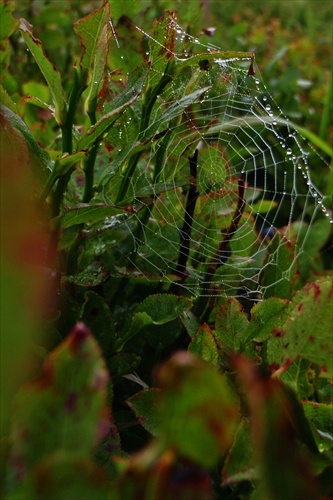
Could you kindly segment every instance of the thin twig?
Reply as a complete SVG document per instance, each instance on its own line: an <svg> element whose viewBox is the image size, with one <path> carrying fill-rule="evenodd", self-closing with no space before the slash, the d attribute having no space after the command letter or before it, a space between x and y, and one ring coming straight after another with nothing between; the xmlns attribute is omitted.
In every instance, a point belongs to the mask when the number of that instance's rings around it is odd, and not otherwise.
<svg viewBox="0 0 333 500"><path fill-rule="evenodd" d="M244 211L246 202L244 197L245 193L245 187L244 174L238 179L238 200L236 209L226 233L220 243L211 263L208 267L202 286L205 287L210 287L214 275L217 269L226 263L231 254L230 245L231 240L238 228L242 215ZM203 296L198 301L195 312L199 318L207 308L207 305L213 295L213 290L211 296L207 298Z"/></svg>
<svg viewBox="0 0 333 500"><path fill-rule="evenodd" d="M180 247L177 266L175 274L180 277L181 282L185 280L187 276L186 265L188 260L190 248L191 234L194 212L199 193L197 189L197 170L198 150L196 149L193 156L189 157L191 183L188 192L183 225L179 230L180 232Z"/></svg>

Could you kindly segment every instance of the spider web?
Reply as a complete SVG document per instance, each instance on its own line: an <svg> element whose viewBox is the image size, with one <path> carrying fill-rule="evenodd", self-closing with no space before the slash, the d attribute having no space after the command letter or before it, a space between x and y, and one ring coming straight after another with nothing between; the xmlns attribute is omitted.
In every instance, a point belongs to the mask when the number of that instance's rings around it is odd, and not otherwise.
<svg viewBox="0 0 333 500"><path fill-rule="evenodd" d="M313 162L328 170L327 164L288 121L267 90L253 58L230 56L198 59L195 69L185 64L178 76L170 75L170 82L157 97L148 126L140 133L147 143L132 174L128 176L129 186L121 205L128 205L131 209L125 213L105 220L103 229L112 228L130 235L115 267L117 276L134 276L152 283L160 283L161 289L197 296L219 295L249 298L255 300L267 296L267 290L279 282L292 281L312 225L319 218L327 219L327 224L332 223L332 215L325 206L323 196L312 182L311 171ZM107 139L111 143L120 144L118 156L113 152L111 181L103 187L103 201L117 204L116 199L127 169L119 166L124 158L124 149L137 140L137 119L142 109L140 97L132 108L127 110ZM198 53L215 54L219 48L201 44L199 40L185 33L173 18L167 28L175 31L177 43L172 55L178 63ZM171 49L152 36L142 32L149 40L151 51L158 46L166 52ZM166 75L155 63L151 72L157 81Z"/></svg>

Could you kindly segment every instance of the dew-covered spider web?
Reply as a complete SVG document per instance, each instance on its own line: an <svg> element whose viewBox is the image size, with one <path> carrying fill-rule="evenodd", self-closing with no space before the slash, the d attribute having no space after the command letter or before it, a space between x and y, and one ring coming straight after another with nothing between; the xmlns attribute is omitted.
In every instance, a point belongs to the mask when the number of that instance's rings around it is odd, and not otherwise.
<svg viewBox="0 0 333 500"><path fill-rule="evenodd" d="M327 221L329 233L332 215L312 178L313 165L327 177L329 168L325 161L286 118L265 87L252 55L238 56L232 53L222 53L217 47L204 45L197 39L186 34L171 15L166 26L167 32L165 43L153 35L144 34L149 41L146 57L152 65L149 76L142 70L128 86L132 94L147 79L155 90L164 77L167 81L152 99L149 120L142 122L142 110L148 98L144 93L127 109L106 138L111 154L110 168L100 184L102 201L124 207L124 212L106 219L99 230L112 230L117 247L113 273L118 276L129 276L160 286L161 290L197 296L220 295L237 297L245 296L254 301L271 294L269 290L277 285L294 281L313 223ZM141 131L138 135L138 120L141 120ZM169 43L173 35L175 44Z"/></svg>

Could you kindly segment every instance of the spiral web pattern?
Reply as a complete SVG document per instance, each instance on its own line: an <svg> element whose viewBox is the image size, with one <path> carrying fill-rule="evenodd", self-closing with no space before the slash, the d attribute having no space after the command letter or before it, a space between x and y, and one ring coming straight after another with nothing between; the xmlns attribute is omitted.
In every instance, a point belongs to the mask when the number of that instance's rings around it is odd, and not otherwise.
<svg viewBox="0 0 333 500"><path fill-rule="evenodd" d="M332 216L324 206L322 194L317 190L311 178L311 166L313 162L322 164L322 169L329 168L301 135L289 123L269 93L251 59L234 57L207 60L203 57L191 73L188 67L169 83L157 98L145 136L152 139L141 154L136 170L129 178L129 187L125 200L132 208L130 212L105 222L104 228L111 226L121 231L125 227L131 241L126 252L126 267L131 269L131 275L150 283L161 283L161 289L195 296L220 295L237 297L244 296L255 301L266 295L265 272L275 266L277 280L291 279L310 227L320 217L332 223ZM214 53L218 48L203 45L196 39L188 35L175 23L170 27L176 31L178 45L176 59L184 61L189 53ZM129 123L135 120L135 107L126 111L114 131L126 145L137 138L130 135ZM113 201L125 173L115 168L111 184L103 191L104 200ZM288 265L280 263L283 246L288 254ZM122 275L122 268L119 264L118 275ZM135 106L141 107L140 98Z"/></svg>

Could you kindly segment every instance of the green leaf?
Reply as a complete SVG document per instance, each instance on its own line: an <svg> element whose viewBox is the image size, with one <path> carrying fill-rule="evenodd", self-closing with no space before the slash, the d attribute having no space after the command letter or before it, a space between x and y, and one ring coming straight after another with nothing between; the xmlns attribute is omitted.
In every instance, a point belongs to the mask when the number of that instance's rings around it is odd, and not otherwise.
<svg viewBox="0 0 333 500"><path fill-rule="evenodd" d="M90 265L83 271L81 272L67 277L68 281L76 284L83 287L91 287L96 286L104 282L108 278L109 274L107 270L103 267L101 263L95 262Z"/></svg>
<svg viewBox="0 0 333 500"><path fill-rule="evenodd" d="M32 27L23 17L20 21L20 29L23 37L42 73L49 87L52 97L55 109L55 118L59 126L63 125L66 120L67 109L66 98L62 87L61 76L52 63L48 59L43 49L41 42L32 35Z"/></svg>
<svg viewBox="0 0 333 500"><path fill-rule="evenodd" d="M288 299L292 297L295 287L295 282L297 278L298 263L296 257L296 250L286 238L277 232L274 236L269 245L269 258L267 264L263 267L261 275L261 282L264 287L264 298L266 299L273 296Z"/></svg>
<svg viewBox="0 0 333 500"><path fill-rule="evenodd" d="M45 460L34 469L22 488L11 493L5 498L8 500L21 500L29 498L39 500L45 498L49 500L70 499L79 498L83 500L111 500L115 500L109 494L106 474L103 469L99 466L91 459L87 457L79 457L73 452L69 452L60 450Z"/></svg>
<svg viewBox="0 0 333 500"><path fill-rule="evenodd" d="M241 304L234 298L229 298L221 306L217 313L215 325L215 330L213 333L220 349L228 355L236 353L241 350L244 345L245 335L247 333L248 321L244 313L244 310Z"/></svg>
<svg viewBox="0 0 333 500"><path fill-rule="evenodd" d="M22 98L21 102L25 104L28 103L28 104L32 104L40 108L48 111L52 113L53 116L55 111L54 108L37 97L28 95L23 98Z"/></svg>
<svg viewBox="0 0 333 500"><path fill-rule="evenodd" d="M307 139L314 145L321 149L324 153L333 158L333 151L332 147L315 134L309 130L304 128L289 120L282 118L265 116L255 117L249 116L245 118L238 118L225 122L214 124L208 129L207 134L217 133L219 132L237 130L240 126L250 127L263 124L270 125L277 125L285 126L289 129L297 130L301 135Z"/></svg>
<svg viewBox="0 0 333 500"><path fill-rule="evenodd" d="M160 435L166 445L176 450L182 455L206 467L211 467L215 465L217 460L228 448L231 444L238 424L239 414L239 404L225 377L218 373L215 368L186 352L177 353L159 369L157 379L162 391L159 405Z"/></svg>
<svg viewBox="0 0 333 500"><path fill-rule="evenodd" d="M300 357L307 359L317 364L321 369L322 375L330 379L333 377L333 354L332 335L333 313L333 279L325 279L323 280L308 284L298 292L290 303L283 319L276 327L268 343L268 358L270 362L275 362L282 366L290 360Z"/></svg>
<svg viewBox="0 0 333 500"><path fill-rule="evenodd" d="M254 305L251 310L251 320L248 325L247 338L246 343L253 339L260 342L268 339L272 331L277 325L288 303L286 300L273 297L270 298Z"/></svg>
<svg viewBox="0 0 333 500"><path fill-rule="evenodd" d="M269 378L247 359L239 356L234 362L242 388L247 401L251 426L252 441L255 445L254 452L255 463L258 467L258 471L262 490L259 498L290 499L300 498L310 500L319 496L318 486L309 465L310 450L316 454L317 448L300 402L292 390L279 381L271 377ZM301 441L304 446L299 446Z"/></svg>
<svg viewBox="0 0 333 500"><path fill-rule="evenodd" d="M238 428L232 445L229 451L222 470L222 486L226 486L230 484L237 483L243 481L255 481L259 476L257 467L254 466L253 459L253 448L250 427L248 420L242 419Z"/></svg>
<svg viewBox="0 0 333 500"><path fill-rule="evenodd" d="M137 100L140 94L137 94L128 101L122 105L115 109L114 109L107 114L101 117L96 123L90 127L85 135L78 143L77 148L80 150L85 150L99 138L102 138L103 136L124 111L127 108Z"/></svg>
<svg viewBox="0 0 333 500"><path fill-rule="evenodd" d="M109 205L101 204L81 204L70 209L60 216L54 219L53 218L54 224L58 224L64 229L71 227L71 226L89 222L90 223L99 221L103 220L107 217L111 217L120 213L124 212L124 208L114 207Z"/></svg>
<svg viewBox="0 0 333 500"><path fill-rule="evenodd" d="M218 351L215 339L211 330L205 322L199 329L195 335L193 336L188 348L189 352L199 357L215 366L217 365L219 360Z"/></svg>
<svg viewBox="0 0 333 500"><path fill-rule="evenodd" d="M192 337L194 336L200 327L200 323L198 319L193 313L191 310L186 310L180 315L180 319L184 326L189 336Z"/></svg>
<svg viewBox="0 0 333 500"><path fill-rule="evenodd" d="M75 33L79 36L83 51L80 63L81 73L81 85L84 87L88 85L87 95L85 103L85 108L88 114L95 112L97 105L97 101L98 91L104 74L108 52L108 35L110 15L110 10L109 3L107 0L101 7L92 13L76 22L74 26Z"/></svg>
<svg viewBox="0 0 333 500"><path fill-rule="evenodd" d="M119 18L125 14L128 18L132 19L139 13L142 8L142 4L136 0L123 0L120 2L117 0L109 0L112 14L112 19L117 21Z"/></svg>
<svg viewBox="0 0 333 500"><path fill-rule="evenodd" d="M107 433L109 426L109 412L107 406L107 388L109 377L97 343L83 323L77 323L67 338L46 360L41 378L34 383L24 386L16 396L11 435L12 444L10 466L13 474L22 481L22 472L38 464L52 456L57 451L65 451L85 459L91 455L94 449Z"/></svg>
<svg viewBox="0 0 333 500"><path fill-rule="evenodd" d="M0 85L0 102L14 113L16 113L16 104L8 94L7 92L1 84Z"/></svg>
<svg viewBox="0 0 333 500"><path fill-rule="evenodd" d="M164 72L168 63L174 60L175 45L176 39L176 15L174 11L165 11L164 15L159 19L154 20L150 34L148 43L149 51L149 60L152 65L154 71L152 71L149 77L148 86L151 88L157 85L164 74Z"/></svg>
<svg viewBox="0 0 333 500"><path fill-rule="evenodd" d="M172 321L179 316L182 312L191 308L193 303L187 298L169 294L155 294L148 297L137 307L137 311L147 313L151 318L153 323L159 325Z"/></svg>
<svg viewBox="0 0 333 500"><path fill-rule="evenodd" d="M78 151L78 152L71 154L65 154L60 158L56 160L54 168L54 174L58 177L62 176L69 172L78 162L87 156L87 152L85 151Z"/></svg>
<svg viewBox="0 0 333 500"><path fill-rule="evenodd" d="M1 30L0 33L1 39L3 39L9 37L14 31L18 23L12 14L13 9L13 5L11 4L5 4L1 3L0 8Z"/></svg>
<svg viewBox="0 0 333 500"><path fill-rule="evenodd" d="M314 428L314 435L320 452L321 451L328 450L333 448L333 429L332 424L333 408L331 404L326 404L318 403L311 401L305 401L301 404L303 404L304 411L306 416Z"/></svg>
<svg viewBox="0 0 333 500"><path fill-rule="evenodd" d="M148 432L154 436L157 436L160 425L158 421L157 409L158 399L160 396L160 390L156 388L151 388L139 392L127 400L127 403L132 410L135 414L139 422Z"/></svg>
<svg viewBox="0 0 333 500"><path fill-rule="evenodd" d="M132 338L138 334L143 329L147 326L153 324L152 318L145 312L136 312L132 317L130 321L130 325L126 324L124 330L119 336L116 342L116 351L119 352L123 349L124 345Z"/></svg>
<svg viewBox="0 0 333 500"><path fill-rule="evenodd" d="M145 137L149 137L153 135L157 131L159 131L164 123L168 123L175 118L181 115L186 108L192 104L199 101L202 97L211 87L207 86L197 90L183 97L172 104L146 129L145 133Z"/></svg>

